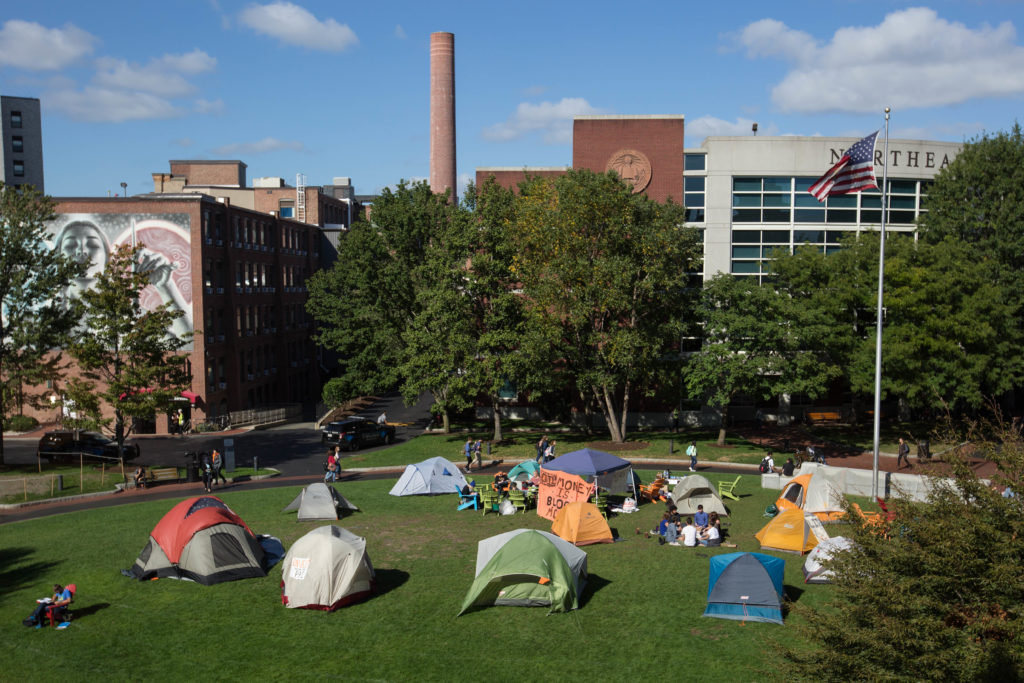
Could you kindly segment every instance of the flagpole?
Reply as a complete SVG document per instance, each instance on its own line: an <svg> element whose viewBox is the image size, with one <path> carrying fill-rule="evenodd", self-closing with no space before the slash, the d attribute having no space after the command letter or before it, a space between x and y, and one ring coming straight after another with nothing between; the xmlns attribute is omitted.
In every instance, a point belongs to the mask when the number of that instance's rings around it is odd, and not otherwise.
<svg viewBox="0 0 1024 683"><path fill-rule="evenodd" d="M874 404L872 487L872 498L878 498L878 478L880 441L882 342L883 316L884 262L887 208L887 169L890 108L885 107L885 139L883 157L883 180L881 192L881 227L880 231L876 331L875 385Z"/></svg>

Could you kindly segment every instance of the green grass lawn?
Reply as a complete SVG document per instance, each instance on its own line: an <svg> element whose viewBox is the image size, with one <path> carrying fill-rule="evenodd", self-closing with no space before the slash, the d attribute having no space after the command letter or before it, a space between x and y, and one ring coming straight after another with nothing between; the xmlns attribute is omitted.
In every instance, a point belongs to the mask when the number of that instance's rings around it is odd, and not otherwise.
<svg viewBox="0 0 1024 683"><path fill-rule="evenodd" d="M624 459L639 458L652 458L689 462L683 451L691 441L697 441L700 461L759 463L767 449L734 435L728 437L725 447L716 446L717 432L692 432L682 433L651 432L635 433L627 439L628 449L613 451ZM346 453L342 463L342 468L403 465L439 456L461 465L465 463L463 450L467 437L466 433L425 434L390 448L378 451ZM507 432L502 443L491 445L490 459L518 460L534 459L537 445L541 432ZM557 441L556 455L562 455L600 441L603 437L588 437L579 433L560 433L550 432L550 436ZM474 438L488 439L490 432L471 433ZM486 443L484 443L484 456L487 461Z"/></svg>
<svg viewBox="0 0 1024 683"><path fill-rule="evenodd" d="M455 618L473 579L477 540L516 528L551 528L536 512L505 517L455 510L456 496L394 498L387 495L393 480L340 484L341 492L362 510L338 523L365 538L382 590L372 598L331 613L286 609L280 603L280 564L267 577L209 586L171 580L137 582L118 573L131 566L155 524L177 501L153 501L5 525L0 532L0 617L6 626L0 649L4 679L151 680L227 679L284 680L319 678L386 681L453 680L473 676L495 681L552 680L602 681L646 676L683 680L763 680L773 669L775 642L794 638L791 627L701 618L706 600L709 556L734 550L661 546L633 530L653 528L664 506L648 504L635 514L614 516L610 522L622 541L587 547L590 577L579 611L548 616L545 608L493 607ZM256 491L224 492L222 498L257 532L278 536L286 546L320 523L297 523L294 513L279 512L298 494L298 486ZM778 492L760 489L757 476L745 476L738 488L742 500L729 504L728 535L743 550L758 550L753 534L765 523L762 512ZM66 631L23 628L20 622L55 582L78 584L74 622ZM791 599L816 605L830 594L829 586L806 586L802 581L801 556L780 554L786 561L786 590Z"/></svg>

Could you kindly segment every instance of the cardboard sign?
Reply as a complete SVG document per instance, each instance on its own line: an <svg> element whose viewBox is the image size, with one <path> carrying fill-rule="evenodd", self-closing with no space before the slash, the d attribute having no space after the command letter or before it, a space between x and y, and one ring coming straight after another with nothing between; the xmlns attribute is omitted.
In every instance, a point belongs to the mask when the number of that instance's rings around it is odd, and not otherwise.
<svg viewBox="0 0 1024 683"><path fill-rule="evenodd" d="M541 469L537 507L538 515L552 521L564 505L574 502L587 500L593 489L593 485L585 481L579 476L559 471Z"/></svg>

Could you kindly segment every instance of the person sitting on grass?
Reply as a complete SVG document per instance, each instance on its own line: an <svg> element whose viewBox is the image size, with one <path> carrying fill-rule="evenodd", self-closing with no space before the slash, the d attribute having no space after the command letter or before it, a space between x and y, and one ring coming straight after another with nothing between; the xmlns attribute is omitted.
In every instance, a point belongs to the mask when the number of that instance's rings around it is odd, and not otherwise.
<svg viewBox="0 0 1024 683"><path fill-rule="evenodd" d="M707 547L715 547L721 545L720 533L718 528L709 524L704 531L700 534L699 539L701 545Z"/></svg>
<svg viewBox="0 0 1024 683"><path fill-rule="evenodd" d="M697 530L694 524L693 519L688 517L686 520L686 524L682 529L681 534L683 541L683 545L687 547L695 547L697 544Z"/></svg>
<svg viewBox="0 0 1024 683"><path fill-rule="evenodd" d="M48 609L53 608L52 612L54 619L62 619L72 599L72 593L69 587L63 587L59 584L55 584L52 598L45 600L41 600L31 615L23 621L24 626L41 628L43 615Z"/></svg>
<svg viewBox="0 0 1024 683"><path fill-rule="evenodd" d="M694 522L699 531L703 531L707 527L709 518L707 513L704 510L703 505L698 505L697 511L694 516Z"/></svg>

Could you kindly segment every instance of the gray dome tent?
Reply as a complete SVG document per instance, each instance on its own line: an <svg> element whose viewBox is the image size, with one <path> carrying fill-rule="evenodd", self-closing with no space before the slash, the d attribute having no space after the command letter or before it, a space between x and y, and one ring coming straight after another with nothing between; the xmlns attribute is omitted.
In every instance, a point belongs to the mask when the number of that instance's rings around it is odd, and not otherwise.
<svg viewBox="0 0 1024 683"><path fill-rule="evenodd" d="M697 505L702 505L705 512L716 512L722 516L728 516L727 511L713 484L707 479L700 475L689 475L680 480L673 490L671 496L672 501L677 507L680 514L686 515L697 513Z"/></svg>
<svg viewBox="0 0 1024 683"><path fill-rule="evenodd" d="M344 511L358 511L358 507L353 504L343 497L334 487L322 482L315 482L304 488L299 494L282 512L298 510L297 521L326 520L337 520Z"/></svg>
<svg viewBox="0 0 1024 683"><path fill-rule="evenodd" d="M372 564L366 552L366 540L338 526L331 525L313 529L295 542L286 555L282 571L282 603L287 607L329 611L367 596L373 591L375 575Z"/></svg>

